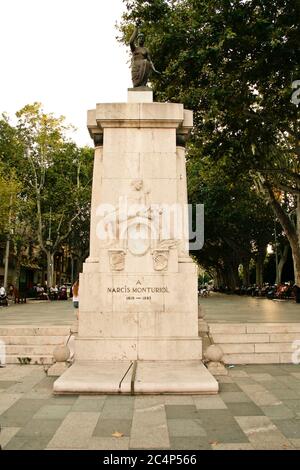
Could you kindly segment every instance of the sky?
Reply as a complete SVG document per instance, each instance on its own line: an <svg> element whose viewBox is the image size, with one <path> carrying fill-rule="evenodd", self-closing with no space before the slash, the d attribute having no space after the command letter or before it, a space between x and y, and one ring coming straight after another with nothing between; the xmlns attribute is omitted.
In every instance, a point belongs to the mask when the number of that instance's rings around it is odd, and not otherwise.
<svg viewBox="0 0 300 470"><path fill-rule="evenodd" d="M80 145L92 145L86 126L87 109L92 109L100 102L123 102L127 100L127 88L131 86L128 47L118 44L116 37L118 33L115 27L116 22L120 20L124 6L122 0L0 0L0 115L6 111L14 122L15 112L27 104L38 101L42 103L45 111L65 116L68 122L78 129L71 137Z"/></svg>

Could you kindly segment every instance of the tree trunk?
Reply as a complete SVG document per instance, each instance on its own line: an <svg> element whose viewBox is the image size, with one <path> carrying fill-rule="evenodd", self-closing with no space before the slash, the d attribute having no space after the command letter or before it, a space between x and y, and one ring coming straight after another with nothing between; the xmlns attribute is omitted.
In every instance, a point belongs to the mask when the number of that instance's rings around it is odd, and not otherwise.
<svg viewBox="0 0 300 470"><path fill-rule="evenodd" d="M284 210L281 205L275 197L273 190L270 184L265 181L262 186L267 190L268 198L275 213L290 243L292 254L294 267L295 283L300 287L300 196L297 195L296 220L295 226L289 216Z"/></svg>
<svg viewBox="0 0 300 470"><path fill-rule="evenodd" d="M18 290L20 287L20 282L19 284L20 278L21 268L21 264L19 259L17 259L16 264L15 275L13 281L13 286L17 288Z"/></svg>
<svg viewBox="0 0 300 470"><path fill-rule="evenodd" d="M11 232L11 228L12 210L12 206L13 198L11 195L10 200L10 205L8 221L8 232L6 242L5 258L4 263L4 287L7 291L8 285L8 279L9 259L10 248Z"/></svg>
<svg viewBox="0 0 300 470"><path fill-rule="evenodd" d="M249 262L248 260L244 262L243 263L243 285L246 287L248 287L250 283L250 275Z"/></svg>
<svg viewBox="0 0 300 470"><path fill-rule="evenodd" d="M231 291L234 291L239 285L238 265L230 264L229 264L226 269L225 273L227 288L228 286Z"/></svg>
<svg viewBox="0 0 300 470"><path fill-rule="evenodd" d="M298 245L293 247L291 243L293 261L294 269L295 280L295 284L300 287L300 252L299 243Z"/></svg>
<svg viewBox="0 0 300 470"><path fill-rule="evenodd" d="M8 285L8 277L9 261L10 243L10 234L8 234L7 237L5 254L4 265L4 287L7 291Z"/></svg>
<svg viewBox="0 0 300 470"><path fill-rule="evenodd" d="M75 284L74 283L74 259L72 254L71 256L71 285Z"/></svg>
<svg viewBox="0 0 300 470"><path fill-rule="evenodd" d="M264 279L263 278L263 269L264 265L265 253L259 252L257 256L256 263L256 285L260 286L260 288L263 284Z"/></svg>
<svg viewBox="0 0 300 470"><path fill-rule="evenodd" d="M48 289L53 286L53 282L54 264L54 255L52 252L48 251L47 252L47 287Z"/></svg>
<svg viewBox="0 0 300 470"><path fill-rule="evenodd" d="M287 260L289 250L289 246L287 243L284 247L283 251L278 264L278 270L276 274L276 284L281 284L282 278L282 272L285 264Z"/></svg>
<svg viewBox="0 0 300 470"><path fill-rule="evenodd" d="M215 271L214 282L214 284L216 288L220 288L224 287L224 278L223 273L219 267L217 267Z"/></svg>
<svg viewBox="0 0 300 470"><path fill-rule="evenodd" d="M297 242L294 248L292 247L293 262L294 266L295 284L300 287L300 196L298 193L297 200L296 216L297 218L296 222Z"/></svg>

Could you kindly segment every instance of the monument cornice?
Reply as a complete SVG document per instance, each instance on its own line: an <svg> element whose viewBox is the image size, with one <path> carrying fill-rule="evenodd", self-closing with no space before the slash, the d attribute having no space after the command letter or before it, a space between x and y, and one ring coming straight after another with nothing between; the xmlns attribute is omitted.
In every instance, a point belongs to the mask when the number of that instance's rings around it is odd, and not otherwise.
<svg viewBox="0 0 300 470"><path fill-rule="evenodd" d="M192 112L185 110L182 104L168 103L108 103L104 104L97 104L96 109L88 111L88 128L91 136L100 132L107 128L171 128L185 130L187 133L193 126Z"/></svg>

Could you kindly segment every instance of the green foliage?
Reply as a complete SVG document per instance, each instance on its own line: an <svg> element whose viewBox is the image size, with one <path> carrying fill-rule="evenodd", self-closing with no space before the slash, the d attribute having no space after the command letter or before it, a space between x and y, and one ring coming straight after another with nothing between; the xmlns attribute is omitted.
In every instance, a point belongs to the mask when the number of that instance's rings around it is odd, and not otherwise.
<svg viewBox="0 0 300 470"><path fill-rule="evenodd" d="M13 128L5 114L0 121L0 236L10 232L15 254L20 258L24 247L35 246L35 256L40 251L47 255L49 280L54 266L50 258L65 245L74 246L79 256L86 251L88 245L93 157L92 148L81 148L66 138L66 132L71 128L65 124L65 118L45 113L39 102L26 106L16 113L18 123Z"/></svg>
<svg viewBox="0 0 300 470"><path fill-rule="evenodd" d="M241 260L241 251L237 246L234 251L228 237L234 238L242 248L255 252L258 240L270 241L272 237L272 213L255 194L254 187L258 188L276 210L272 198L279 191L288 193L289 204L285 203L287 197L277 198L285 215L292 222L291 230L295 232L297 221L295 215L300 188L299 169L299 110L291 101L293 80L300 79L299 19L300 5L296 0L203 0L153 1L133 0L125 2L127 9L119 29L121 33L120 41L126 42L133 23L140 22L154 63L163 75L153 75L151 81L158 101L184 102L185 107L194 110L194 127L188 153L189 197L195 202L204 202L206 210L206 241L205 250L199 254L203 263L212 266L229 255ZM286 221L282 216L279 220L290 239ZM294 249L300 255L300 242Z"/></svg>

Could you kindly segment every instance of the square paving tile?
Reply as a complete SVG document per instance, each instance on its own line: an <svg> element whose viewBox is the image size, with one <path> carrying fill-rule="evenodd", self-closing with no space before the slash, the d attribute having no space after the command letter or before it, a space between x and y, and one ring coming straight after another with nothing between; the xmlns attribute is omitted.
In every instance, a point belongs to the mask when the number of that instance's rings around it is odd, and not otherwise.
<svg viewBox="0 0 300 470"><path fill-rule="evenodd" d="M51 438L55 433L63 421L60 419L53 420L55 419L48 420L50 419L32 419L24 426L19 430L15 437L19 438L20 437L30 438L35 439L40 439L48 436Z"/></svg>
<svg viewBox="0 0 300 470"><path fill-rule="evenodd" d="M228 403L227 405L229 410L232 414L234 416L257 416L262 415L264 414L262 410L258 406L251 402L249 403Z"/></svg>
<svg viewBox="0 0 300 470"><path fill-rule="evenodd" d="M276 425L281 432L285 436L289 439L294 438L292 439L300 438L300 420L294 419L285 419L287 420L281 419L283 420L276 420Z"/></svg>
<svg viewBox="0 0 300 470"><path fill-rule="evenodd" d="M50 405L65 405L69 404L73 405L77 400L79 396L80 395L73 395L59 396L55 396L51 395L53 396L49 399L47 404Z"/></svg>
<svg viewBox="0 0 300 470"><path fill-rule="evenodd" d="M198 418L196 406L194 405L166 405L165 407L167 419L179 418L190 419L196 419Z"/></svg>
<svg viewBox="0 0 300 470"><path fill-rule="evenodd" d="M220 392L241 392L241 390L239 386L235 383L223 383L221 384L220 385Z"/></svg>
<svg viewBox="0 0 300 470"><path fill-rule="evenodd" d="M168 405L193 405L194 403L194 397L189 395L165 395L164 398L165 404Z"/></svg>
<svg viewBox="0 0 300 470"><path fill-rule="evenodd" d="M248 395L247 395L243 392L221 392L219 395L222 400L226 403L242 403L251 402L251 400Z"/></svg>
<svg viewBox="0 0 300 470"><path fill-rule="evenodd" d="M226 409L227 407L223 400L221 396L217 395L211 396L213 395L209 396L200 396L194 397L194 402L198 410L204 409L206 410L213 409ZM227 393L240 393L238 392L224 392Z"/></svg>
<svg viewBox="0 0 300 470"><path fill-rule="evenodd" d="M240 416L235 418L249 439L254 448L258 450L281 450L292 449L293 447L289 441L273 422L269 418L265 416ZM281 420L277 420L275 424L283 422Z"/></svg>
<svg viewBox="0 0 300 470"><path fill-rule="evenodd" d="M252 373L251 372L250 377L257 382L272 382L275 380L273 376L271 374L263 373Z"/></svg>
<svg viewBox="0 0 300 470"><path fill-rule="evenodd" d="M294 400L296 399L288 400L282 399L282 403L290 409L292 410L299 411L300 413L300 400L298 399Z"/></svg>
<svg viewBox="0 0 300 470"><path fill-rule="evenodd" d="M201 421L202 425L206 432L209 440L209 442L213 442L232 443L239 442L237 443L249 442L246 436L241 429L237 423L229 410L199 410L199 417Z"/></svg>
<svg viewBox="0 0 300 470"><path fill-rule="evenodd" d="M229 376L234 377L232 378L237 378L237 377L241 378L242 377L249 377L247 372L242 370L240 370L233 368L235 369L229 369Z"/></svg>
<svg viewBox="0 0 300 470"><path fill-rule="evenodd" d="M88 447L87 451L88 450L128 450L129 448L129 437L113 438L115 437L95 437L95 436L90 439L89 438Z"/></svg>
<svg viewBox="0 0 300 470"><path fill-rule="evenodd" d="M50 449L86 449L90 438L91 438L94 430L99 419L100 413L98 412L75 412L71 411L64 419L47 446Z"/></svg>
<svg viewBox="0 0 300 470"><path fill-rule="evenodd" d="M45 400L36 399L38 400L24 399L20 399L1 415L1 425L5 427L21 427L25 425L41 407L45 404Z"/></svg>
<svg viewBox="0 0 300 470"><path fill-rule="evenodd" d="M273 365L269 364L271 365L265 365L264 367L267 373L268 373L274 376L274 377L279 376L281 376L288 373L287 372L284 368L286 366L280 365Z"/></svg>
<svg viewBox="0 0 300 470"><path fill-rule="evenodd" d="M211 446L208 441L207 438L203 437L194 437L190 436L192 437L171 437L170 440L170 448L173 450L211 450Z"/></svg>
<svg viewBox="0 0 300 470"><path fill-rule="evenodd" d="M46 436L39 439L32 438L18 437L14 437L4 448L4 450L44 450L49 442L49 438L50 437Z"/></svg>
<svg viewBox="0 0 300 470"><path fill-rule="evenodd" d="M75 402L73 405L65 405L66 406L70 406L72 407L72 411L83 412L98 412L102 411L106 397L104 396L100 396L102 397L79 397ZM64 405L59 405L58 407L62 407Z"/></svg>
<svg viewBox="0 0 300 470"><path fill-rule="evenodd" d="M126 396L122 397L107 397L102 407L101 412L101 419L127 419L132 420L133 415L134 411L134 397L129 397Z"/></svg>
<svg viewBox="0 0 300 470"><path fill-rule="evenodd" d="M6 390L7 389L17 384L17 382L15 381L10 381L0 380L0 389Z"/></svg>
<svg viewBox="0 0 300 470"><path fill-rule="evenodd" d="M296 399L300 400L300 394L292 390L290 390L286 388L283 388L279 389L274 389L272 392L277 398L282 399L287 399L285 400L292 399Z"/></svg>
<svg viewBox="0 0 300 470"><path fill-rule="evenodd" d="M37 390L45 389L48 390L53 391L53 385L57 377L46 377L44 378L34 386L34 389Z"/></svg>
<svg viewBox="0 0 300 470"><path fill-rule="evenodd" d="M289 439L289 440L293 446L297 449L300 449L300 439Z"/></svg>
<svg viewBox="0 0 300 470"><path fill-rule="evenodd" d="M168 419L168 428L170 437L197 437L201 436L206 437L206 432L204 428L200 419Z"/></svg>
<svg viewBox="0 0 300 470"><path fill-rule="evenodd" d="M227 451L238 450L254 450L253 446L249 443L226 443L228 444L213 443L212 445L212 449L215 450Z"/></svg>
<svg viewBox="0 0 300 470"><path fill-rule="evenodd" d="M279 380L278 382L274 376L273 379L274 380L267 382L263 382L262 384L265 388L267 390L273 393L276 390L282 391L284 388L284 390L288 390L288 388L282 384Z"/></svg>
<svg viewBox="0 0 300 470"><path fill-rule="evenodd" d="M129 437L131 432L132 420L124 419L103 419L100 417L94 430L93 435L97 437L112 437L112 434L116 432L122 433L125 437Z"/></svg>
<svg viewBox="0 0 300 470"><path fill-rule="evenodd" d="M0 434L0 445L2 448L6 445L7 445L10 440L12 439L19 430L21 428L13 427L5 427L1 429Z"/></svg>
<svg viewBox="0 0 300 470"><path fill-rule="evenodd" d="M214 378L216 378L216 379L220 384L225 383L234 383L234 379L232 377L228 376L218 376Z"/></svg>
<svg viewBox="0 0 300 470"><path fill-rule="evenodd" d="M283 404L279 404L281 405L267 406L262 406L261 408L264 414L270 418L273 419L289 419L294 418L295 414L295 412L294 411Z"/></svg>
<svg viewBox="0 0 300 470"><path fill-rule="evenodd" d="M33 417L33 419L44 420L63 420L65 416L69 413L71 409L71 405L46 405L38 410L36 414Z"/></svg>

